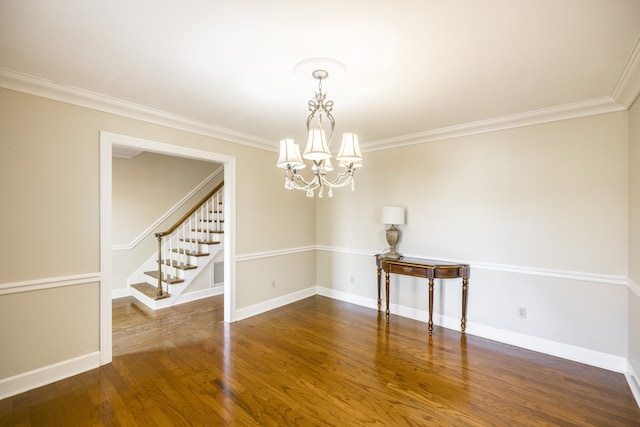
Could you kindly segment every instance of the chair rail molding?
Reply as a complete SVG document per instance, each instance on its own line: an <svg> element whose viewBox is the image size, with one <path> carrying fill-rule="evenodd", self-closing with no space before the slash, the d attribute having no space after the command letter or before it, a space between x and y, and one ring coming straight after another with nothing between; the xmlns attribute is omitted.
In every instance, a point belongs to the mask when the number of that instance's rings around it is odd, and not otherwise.
<svg viewBox="0 0 640 427"><path fill-rule="evenodd" d="M70 286L81 284L100 283L102 280L102 275L98 272L90 273L77 275L53 277L17 282L0 284L0 295L5 295L33 291Z"/></svg>

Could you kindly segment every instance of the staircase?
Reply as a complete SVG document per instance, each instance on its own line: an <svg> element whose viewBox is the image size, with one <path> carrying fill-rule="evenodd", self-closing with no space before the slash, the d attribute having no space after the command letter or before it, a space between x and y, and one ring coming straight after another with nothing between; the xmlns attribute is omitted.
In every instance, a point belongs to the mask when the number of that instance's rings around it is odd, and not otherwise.
<svg viewBox="0 0 640 427"><path fill-rule="evenodd" d="M169 230L155 233L158 243L158 251L128 279L132 296L153 309L168 307L178 302L181 295L185 297L192 282L223 248L224 219L223 214L223 206L224 182L222 182L173 225Z"/></svg>

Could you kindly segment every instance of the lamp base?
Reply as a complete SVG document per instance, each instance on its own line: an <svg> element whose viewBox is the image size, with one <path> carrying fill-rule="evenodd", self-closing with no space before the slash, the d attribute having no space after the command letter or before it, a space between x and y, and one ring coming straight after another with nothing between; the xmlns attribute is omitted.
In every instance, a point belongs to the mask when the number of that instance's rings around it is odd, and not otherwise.
<svg viewBox="0 0 640 427"><path fill-rule="evenodd" d="M392 259L400 259L402 256L396 252L396 246L399 239L399 231L395 225L391 225L389 229L386 230L386 237L387 241L390 246L389 251L385 256L385 258Z"/></svg>
<svg viewBox="0 0 640 427"><path fill-rule="evenodd" d="M401 259L403 256L397 253L387 253L383 255L383 258L387 259L391 259L396 260Z"/></svg>

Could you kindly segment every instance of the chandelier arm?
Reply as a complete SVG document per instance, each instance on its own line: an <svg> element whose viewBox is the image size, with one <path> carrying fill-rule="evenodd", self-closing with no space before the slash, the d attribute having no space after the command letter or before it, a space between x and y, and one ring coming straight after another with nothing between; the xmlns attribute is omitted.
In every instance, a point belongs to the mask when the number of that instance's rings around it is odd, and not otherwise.
<svg viewBox="0 0 640 427"><path fill-rule="evenodd" d="M339 188L345 186L349 184L353 181L353 170L347 170L337 176L334 180L330 181L324 179L323 181L324 185L333 188Z"/></svg>
<svg viewBox="0 0 640 427"><path fill-rule="evenodd" d="M314 190L319 187L318 178L315 174L313 178L309 183L303 177L303 176L296 172L292 171L291 170L291 174L287 178L292 186L297 189L302 190ZM305 185L301 185L296 182L296 180L301 182Z"/></svg>
<svg viewBox="0 0 640 427"><path fill-rule="evenodd" d="M309 100L308 103L310 113L307 118L306 124L307 128L307 132L309 131L310 127L310 123L311 121L315 116L317 112L320 108L321 104L317 104L315 100Z"/></svg>
<svg viewBox="0 0 640 427"><path fill-rule="evenodd" d="M333 133L334 135L335 121L333 116L331 113L332 108L333 104L333 101L329 101L326 105L330 105L331 108L327 109L324 110L329 120L331 125L329 138L327 143L330 148L330 146L332 141Z"/></svg>

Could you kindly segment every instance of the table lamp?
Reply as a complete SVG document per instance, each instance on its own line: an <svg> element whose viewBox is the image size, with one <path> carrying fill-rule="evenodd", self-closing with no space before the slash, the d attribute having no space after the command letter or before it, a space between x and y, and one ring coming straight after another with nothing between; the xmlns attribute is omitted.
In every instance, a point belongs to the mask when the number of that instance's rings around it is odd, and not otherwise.
<svg viewBox="0 0 640 427"><path fill-rule="evenodd" d="M396 248L399 238L399 232L397 225L405 225L405 209L402 207L392 206L382 207L381 222L391 227L386 230L386 237L387 241L390 246L389 251L385 256L386 258L397 259L401 258L401 255L396 252Z"/></svg>

